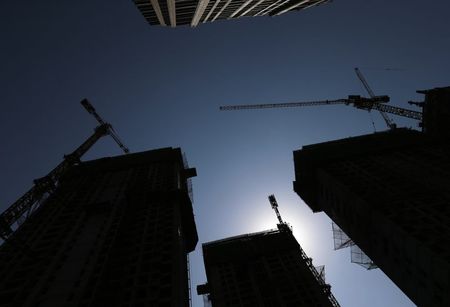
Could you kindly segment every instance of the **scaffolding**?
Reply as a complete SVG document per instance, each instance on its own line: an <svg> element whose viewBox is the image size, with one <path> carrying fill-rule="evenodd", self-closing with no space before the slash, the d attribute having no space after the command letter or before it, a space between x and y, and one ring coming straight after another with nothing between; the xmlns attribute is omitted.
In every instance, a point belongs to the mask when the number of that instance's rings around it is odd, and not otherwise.
<svg viewBox="0 0 450 307"><path fill-rule="evenodd" d="M331 286L325 282L325 275L324 266L322 265L323 266L314 267L312 263L312 258L309 258L301 247L299 246L301 256L303 260L307 265L313 275L321 287L323 292L328 298L333 307L340 307L339 303L337 301L334 296L331 292Z"/></svg>
<svg viewBox="0 0 450 307"><path fill-rule="evenodd" d="M212 303L210 299L210 294L205 294L204 293L203 298L204 307L212 307Z"/></svg>
<svg viewBox="0 0 450 307"><path fill-rule="evenodd" d="M354 245L354 243L338 226L338 225L333 222L332 221L332 226L334 245L334 250L338 250L344 248Z"/></svg>
<svg viewBox="0 0 450 307"><path fill-rule="evenodd" d="M321 266L316 266L315 268L319 275L319 278L325 282L325 266L323 265L319 265Z"/></svg>
<svg viewBox="0 0 450 307"><path fill-rule="evenodd" d="M351 255L351 262L359 265L369 270L373 269L378 268L376 264L354 243L336 223L332 222L332 226L334 245L334 250L338 250L344 248L350 247Z"/></svg>
<svg viewBox="0 0 450 307"><path fill-rule="evenodd" d="M351 262L359 265L369 270L378 268L379 267L356 245L352 245L350 249L351 249Z"/></svg>
<svg viewBox="0 0 450 307"><path fill-rule="evenodd" d="M189 307L192 307L192 297L191 284L190 267L189 253L186 254L187 269L188 287L189 303Z"/></svg>

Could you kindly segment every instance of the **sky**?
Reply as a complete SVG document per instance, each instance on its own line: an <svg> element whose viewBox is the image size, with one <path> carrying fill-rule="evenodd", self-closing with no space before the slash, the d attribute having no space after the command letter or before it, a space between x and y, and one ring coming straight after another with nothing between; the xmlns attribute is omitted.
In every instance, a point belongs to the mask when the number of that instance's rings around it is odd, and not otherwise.
<svg viewBox="0 0 450 307"><path fill-rule="evenodd" d="M366 94L353 69L359 67L376 95L390 95L392 105L415 109L406 102L424 98L415 91L449 85L450 51L449 1L387 0L337 0L321 6L276 17L245 18L190 27L166 28L149 26L131 1L47 1L1 1L0 6L1 61L0 162L0 211L5 209L31 187L33 179L43 176L92 133L97 122L78 104L84 98L88 98L103 118L112 123L125 144L134 152L170 146L183 148L192 167L197 167L198 177L194 178L194 210L199 238L197 249L190 255L193 306L202 306L201 298L194 293L196 285L206 282L201 251L201 243L240 234L275 228L278 221L267 200L268 194L275 194L282 217L293 226L295 236L315 265L325 265L326 279L341 306L415 306L379 269L370 271L350 262L350 249L333 251L331 221L322 213L314 214L293 191L294 169L292 152L302 146L387 129L380 116L346 106L334 106L225 112L219 111L219 106L231 104L274 103L345 98L352 94ZM122 154L110 137L98 142L83 159L87 160ZM399 126L417 128L416 121L391 116Z"/></svg>

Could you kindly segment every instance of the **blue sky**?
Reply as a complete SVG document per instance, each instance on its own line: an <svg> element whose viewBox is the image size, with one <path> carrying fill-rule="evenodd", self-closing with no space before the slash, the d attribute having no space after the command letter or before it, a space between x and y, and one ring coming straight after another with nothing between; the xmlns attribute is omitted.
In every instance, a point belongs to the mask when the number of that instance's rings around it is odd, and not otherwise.
<svg viewBox="0 0 450 307"><path fill-rule="evenodd" d="M376 94L389 94L393 105L408 107L407 101L422 99L416 90L449 85L450 28L448 18L450 2L437 0L427 3L418 0L378 1L337 0L326 5L273 18L249 18L201 25L197 28L181 27L174 29L149 26L131 1L47 1L4 1L0 4L1 58L0 167L0 210L4 209L31 186L32 180L45 174L90 135L96 123L79 104L80 99L89 98L102 116L112 123L124 142L133 152L169 146L180 147L185 151L191 165L197 168L198 176L194 179L195 215L201 243L243 233L275 228L277 220L267 200L267 195L275 193L283 218L292 224L295 236L316 265L326 264L326 278L341 306L409 306L413 305L380 270L368 271L350 262L350 250L333 251L331 223L324 214L313 214L291 188L294 175L292 151L308 144L373 132L372 118L378 131L386 129L380 116L343 106L227 112L218 112L219 105L282 102L344 98L350 94L366 94L352 68L359 67ZM200 243L191 257L192 288L205 281ZM99 142L84 159L121 154L119 148L108 138ZM391 116L400 126L415 127L416 122ZM201 299L193 292L194 306L201 306Z"/></svg>

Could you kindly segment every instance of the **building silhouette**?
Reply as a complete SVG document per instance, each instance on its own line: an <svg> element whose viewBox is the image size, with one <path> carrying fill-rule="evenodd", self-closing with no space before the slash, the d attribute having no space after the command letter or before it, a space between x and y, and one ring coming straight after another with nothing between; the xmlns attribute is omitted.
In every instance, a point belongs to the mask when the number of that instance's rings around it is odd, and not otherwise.
<svg viewBox="0 0 450 307"><path fill-rule="evenodd" d="M424 94L425 98L423 102L415 103L423 107L423 118L422 129L424 133L430 136L450 140L450 123L448 119L450 118L450 87L442 87L426 90L420 90L416 93Z"/></svg>
<svg viewBox="0 0 450 307"><path fill-rule="evenodd" d="M418 306L449 306L450 243L450 143L434 135L406 129L395 130L306 146L294 153L295 173L294 190L314 212L325 212L333 221L335 248L352 245L357 246L363 251L361 258L354 260L369 268L377 266Z"/></svg>
<svg viewBox="0 0 450 307"><path fill-rule="evenodd" d="M189 306L190 290L188 283L188 253L194 250L198 239L189 192L190 188L189 178L196 175L195 169L186 167L180 148L165 148L84 162L70 169L60 181L56 190L39 208L0 248L0 306L163 306Z"/></svg>
<svg viewBox="0 0 450 307"><path fill-rule="evenodd" d="M271 16L280 15L293 10L301 10L328 2L330 0L221 0L193 0L189 1L171 0L164 1L152 0L134 0L134 2L142 14L150 25L158 25L175 27L181 25L188 25L195 27L201 23L244 17L248 17L263 16L267 15Z"/></svg>
<svg viewBox="0 0 450 307"><path fill-rule="evenodd" d="M205 306L221 307L226 306L246 306L250 307L267 306L339 306L330 290L330 286L325 283L323 266L318 271L312 264L312 259L307 257L289 228L283 225L277 230L271 230L232 237L202 244L203 254L206 271L207 284L197 286L197 293L203 295Z"/></svg>

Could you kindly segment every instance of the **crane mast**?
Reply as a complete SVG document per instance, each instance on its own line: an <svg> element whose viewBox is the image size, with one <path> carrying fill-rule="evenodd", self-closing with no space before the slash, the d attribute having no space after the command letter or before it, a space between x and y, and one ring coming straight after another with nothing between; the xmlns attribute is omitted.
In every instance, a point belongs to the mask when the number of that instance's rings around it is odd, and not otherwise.
<svg viewBox="0 0 450 307"><path fill-rule="evenodd" d="M5 240L14 233L12 226L16 223L19 228L22 219L27 219L40 205L42 201L46 196L51 194L55 190L62 175L73 166L79 163L82 156L102 137L107 135L111 135L118 145L126 153L130 152L128 148L124 146L110 124L106 122L98 115L93 107L86 98L81 103L97 120L99 124L95 129L92 135L70 154L64 156L64 160L60 163L44 177L34 180L34 186L17 200L2 213L0 215L0 238Z"/></svg>
<svg viewBox="0 0 450 307"><path fill-rule="evenodd" d="M278 229L281 231L287 231L292 232L291 228L289 226L286 222L283 221L278 209L278 204L274 195L273 194L268 196L269 201L273 210L275 211L277 218L279 222L277 225Z"/></svg>

